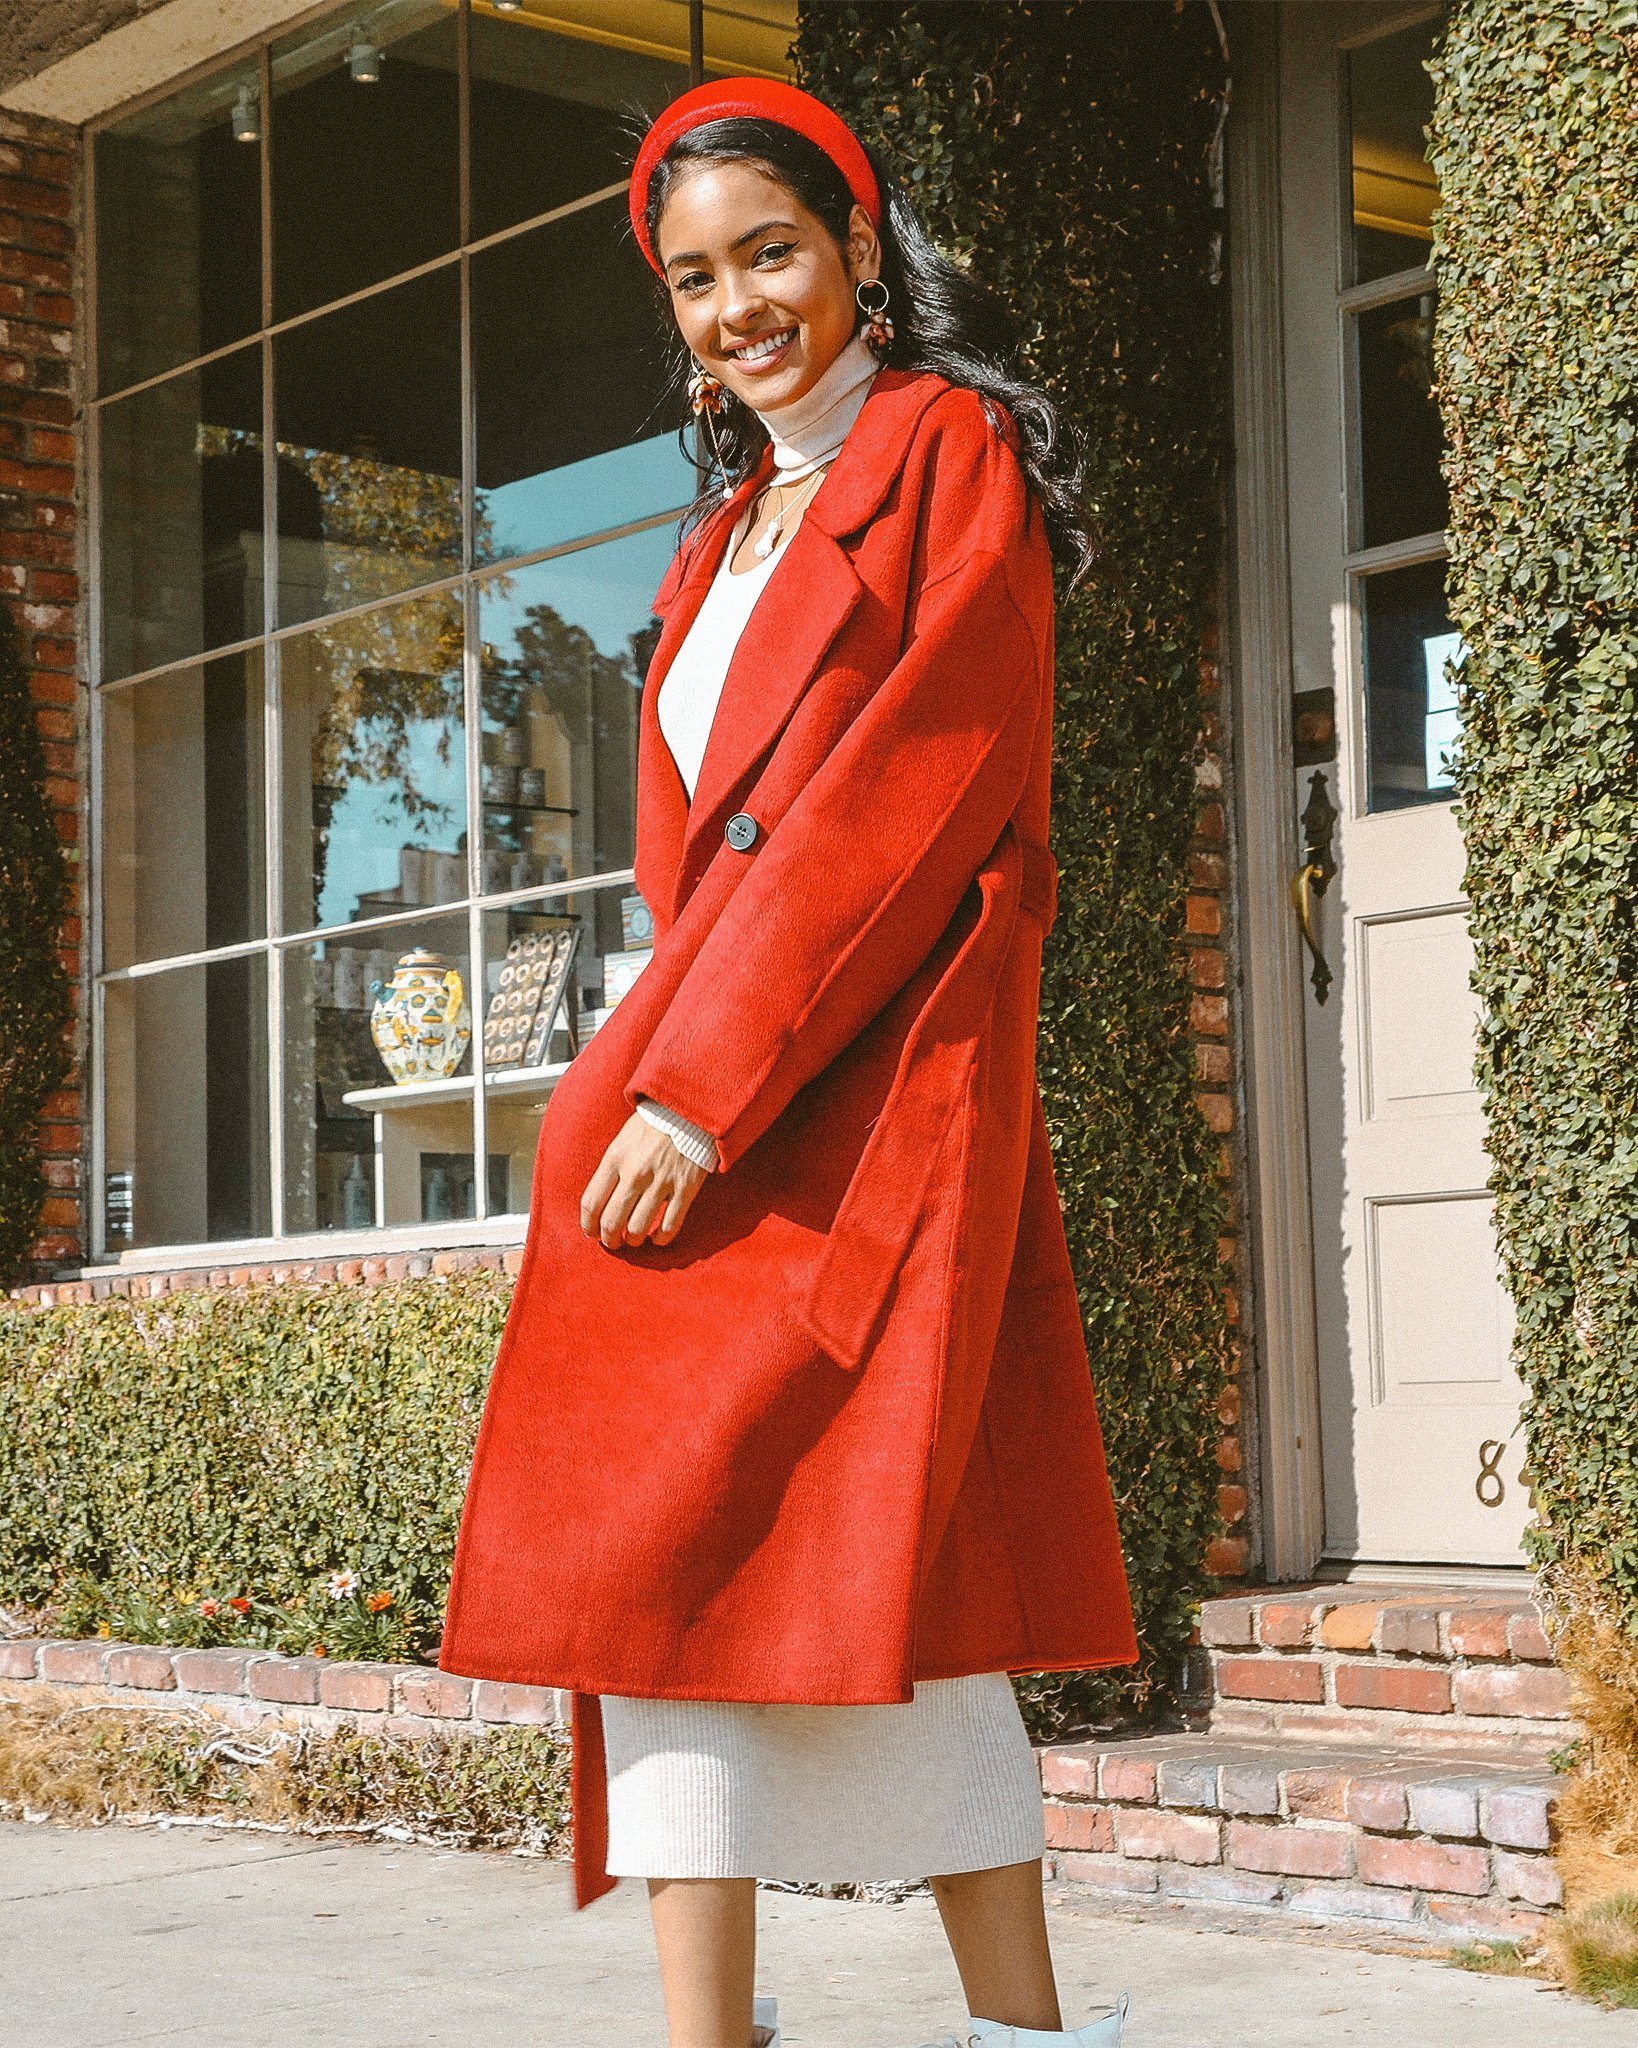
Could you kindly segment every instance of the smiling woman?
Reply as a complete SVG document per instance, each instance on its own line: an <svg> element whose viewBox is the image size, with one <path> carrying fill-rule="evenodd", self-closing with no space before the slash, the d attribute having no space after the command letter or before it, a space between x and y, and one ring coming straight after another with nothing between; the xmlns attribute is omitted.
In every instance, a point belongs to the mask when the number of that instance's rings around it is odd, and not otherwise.
<svg viewBox="0 0 1638 2048"><path fill-rule="evenodd" d="M1008 1674L1131 1662L1136 1642L1033 1060L1041 951L1056 892L1046 837L1052 740L1053 552L1086 566L1078 445L1048 398L1017 375L1007 309L935 252L909 203L832 111L793 87L734 78L687 93L662 114L638 153L627 204L682 346L678 370L719 472L692 508L653 605L664 626L643 680L635 876L654 923L653 959L553 1095L541 1127L527 1245L475 1452L439 1661L451 1672L563 1686L574 1695L576 1900L583 1906L626 1873L649 1881L674 2048L778 2041L771 2013L751 2030L756 1878L932 1879L979 2037L1113 2048L1119 2012L1063 2034L1041 1903L1041 1788Z"/></svg>

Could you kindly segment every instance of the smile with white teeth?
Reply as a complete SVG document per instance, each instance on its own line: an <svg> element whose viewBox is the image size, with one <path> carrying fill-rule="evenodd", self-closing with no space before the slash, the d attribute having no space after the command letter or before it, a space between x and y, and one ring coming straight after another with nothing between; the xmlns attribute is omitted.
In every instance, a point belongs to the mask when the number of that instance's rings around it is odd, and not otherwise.
<svg viewBox="0 0 1638 2048"><path fill-rule="evenodd" d="M760 360L775 352L791 338L795 330L787 328L776 332L751 345L735 350L736 359L742 363Z"/></svg>

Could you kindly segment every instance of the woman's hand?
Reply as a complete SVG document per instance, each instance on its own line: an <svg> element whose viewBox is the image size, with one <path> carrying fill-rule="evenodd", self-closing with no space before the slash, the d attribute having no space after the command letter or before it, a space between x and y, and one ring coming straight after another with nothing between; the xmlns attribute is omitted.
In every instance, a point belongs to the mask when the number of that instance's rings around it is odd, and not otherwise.
<svg viewBox="0 0 1638 2048"><path fill-rule="evenodd" d="M614 1249L650 1241L661 1246L672 1243L698 1191L708 1176L706 1169L686 1159L666 1134L634 1112L611 1142L583 1194L580 1207L581 1228L589 1235L599 1236L605 1248Z"/></svg>

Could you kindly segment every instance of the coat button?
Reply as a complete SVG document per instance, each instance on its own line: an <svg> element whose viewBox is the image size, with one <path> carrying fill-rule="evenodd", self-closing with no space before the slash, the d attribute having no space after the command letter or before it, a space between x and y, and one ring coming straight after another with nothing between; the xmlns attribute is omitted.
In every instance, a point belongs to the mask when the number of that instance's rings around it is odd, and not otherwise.
<svg viewBox="0 0 1638 2048"><path fill-rule="evenodd" d="M741 812L732 815L726 822L725 837L729 846L740 851L748 850L757 839L759 828L755 819L748 814Z"/></svg>

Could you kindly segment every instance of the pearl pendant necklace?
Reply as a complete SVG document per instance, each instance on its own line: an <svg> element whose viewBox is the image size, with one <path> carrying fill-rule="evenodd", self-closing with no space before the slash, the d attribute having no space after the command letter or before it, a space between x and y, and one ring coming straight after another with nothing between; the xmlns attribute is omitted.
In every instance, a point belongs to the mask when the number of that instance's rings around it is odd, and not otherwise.
<svg viewBox="0 0 1638 2048"><path fill-rule="evenodd" d="M761 560L767 560L779 543L785 519L792 506L788 503L778 509L764 532L753 544L752 551ZM804 466L794 474L796 479L809 477L818 473L830 459L828 455ZM780 476L780 483L794 481L792 472L787 471Z"/></svg>

